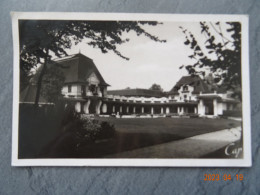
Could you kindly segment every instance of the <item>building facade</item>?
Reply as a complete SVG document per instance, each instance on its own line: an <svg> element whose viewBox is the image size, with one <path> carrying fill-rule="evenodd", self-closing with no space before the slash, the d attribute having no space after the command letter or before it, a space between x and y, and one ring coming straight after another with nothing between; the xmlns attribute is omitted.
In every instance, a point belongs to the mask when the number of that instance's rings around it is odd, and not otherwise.
<svg viewBox="0 0 260 195"><path fill-rule="evenodd" d="M226 91L221 88L214 85L211 79L203 80L198 76L185 76L180 79L169 92L164 92L145 89L132 89L114 90L108 91L109 84L107 84L94 63L93 60L81 54L78 54L55 60L54 59L55 64L59 65L65 77L65 81L61 92L66 103L74 104L76 112L86 114L109 115L114 115L127 117L146 116L202 116L215 117L223 115L225 111L231 111L238 108L240 103L239 101L231 97L231 92ZM22 103L28 102L27 95L22 95L20 101Z"/></svg>

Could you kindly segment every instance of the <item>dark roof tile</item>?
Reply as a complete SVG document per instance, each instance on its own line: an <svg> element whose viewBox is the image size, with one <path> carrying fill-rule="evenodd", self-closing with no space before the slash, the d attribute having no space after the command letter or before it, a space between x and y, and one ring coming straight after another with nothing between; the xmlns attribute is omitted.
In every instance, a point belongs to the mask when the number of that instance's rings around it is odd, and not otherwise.
<svg viewBox="0 0 260 195"><path fill-rule="evenodd" d="M141 97L139 96L148 97L161 97L165 94L163 92L155 90L143 89L135 88L137 89L128 89L116 90L112 90L108 91L108 94L111 95L129 96L137 96Z"/></svg>
<svg viewBox="0 0 260 195"><path fill-rule="evenodd" d="M178 91L181 86L186 85L190 85L194 87L194 89L193 93L195 94L199 94L200 92L205 93L213 92L215 91L220 92L224 92L223 87L218 87L218 86L214 84L210 84L208 83L204 80L199 77L200 76L194 75L190 75L192 76L183 76L176 84L168 93L169 94L178 94Z"/></svg>
<svg viewBox="0 0 260 195"><path fill-rule="evenodd" d="M70 59L69 56L64 59L58 59L54 61L56 63L60 65L62 71L63 71L65 78L65 83L66 83L87 82L87 78L94 72L100 81L100 85L104 85L108 86L109 84L106 83L93 61L93 60L79 53L80 54L72 55Z"/></svg>

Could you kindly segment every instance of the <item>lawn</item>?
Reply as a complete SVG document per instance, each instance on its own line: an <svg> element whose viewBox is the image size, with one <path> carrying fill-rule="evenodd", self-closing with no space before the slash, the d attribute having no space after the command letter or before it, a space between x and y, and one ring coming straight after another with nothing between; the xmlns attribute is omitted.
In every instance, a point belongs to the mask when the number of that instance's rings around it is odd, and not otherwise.
<svg viewBox="0 0 260 195"><path fill-rule="evenodd" d="M97 117L98 120L106 121L114 124L116 131L116 135L113 139L105 140L99 142L94 144L91 144L81 148L78 152L78 158L101 158L107 155L131 150L154 145L164 143L189 137L201 134L207 133L224 129L230 128L241 125L241 122L225 119L214 119L192 118L133 118L131 119L105 118Z"/></svg>

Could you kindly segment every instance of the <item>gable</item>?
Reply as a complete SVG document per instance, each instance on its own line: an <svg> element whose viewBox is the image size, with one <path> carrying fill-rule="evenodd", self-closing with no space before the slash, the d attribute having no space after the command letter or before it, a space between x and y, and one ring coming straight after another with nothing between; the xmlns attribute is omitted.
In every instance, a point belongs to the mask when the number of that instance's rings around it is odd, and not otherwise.
<svg viewBox="0 0 260 195"><path fill-rule="evenodd" d="M97 85L101 82L100 81L97 76L93 71L88 78L87 79L87 80L89 84Z"/></svg>
<svg viewBox="0 0 260 195"><path fill-rule="evenodd" d="M183 76L176 84L171 90L169 93L170 94L178 94L178 90L183 86L188 85L193 87L193 93L207 92L210 91L209 85L204 82L199 76L194 75L192 76Z"/></svg>

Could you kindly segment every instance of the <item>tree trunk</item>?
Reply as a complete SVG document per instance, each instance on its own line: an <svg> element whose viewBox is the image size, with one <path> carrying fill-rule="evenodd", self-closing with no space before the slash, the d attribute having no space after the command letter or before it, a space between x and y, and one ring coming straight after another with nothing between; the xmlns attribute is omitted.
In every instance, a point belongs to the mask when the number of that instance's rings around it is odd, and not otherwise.
<svg viewBox="0 0 260 195"><path fill-rule="evenodd" d="M42 70L41 71L37 82L37 86L36 93L35 101L34 105L36 109L37 108L39 103L40 93L41 92L42 80L46 70L48 61L49 61L48 58L49 57L45 57Z"/></svg>

